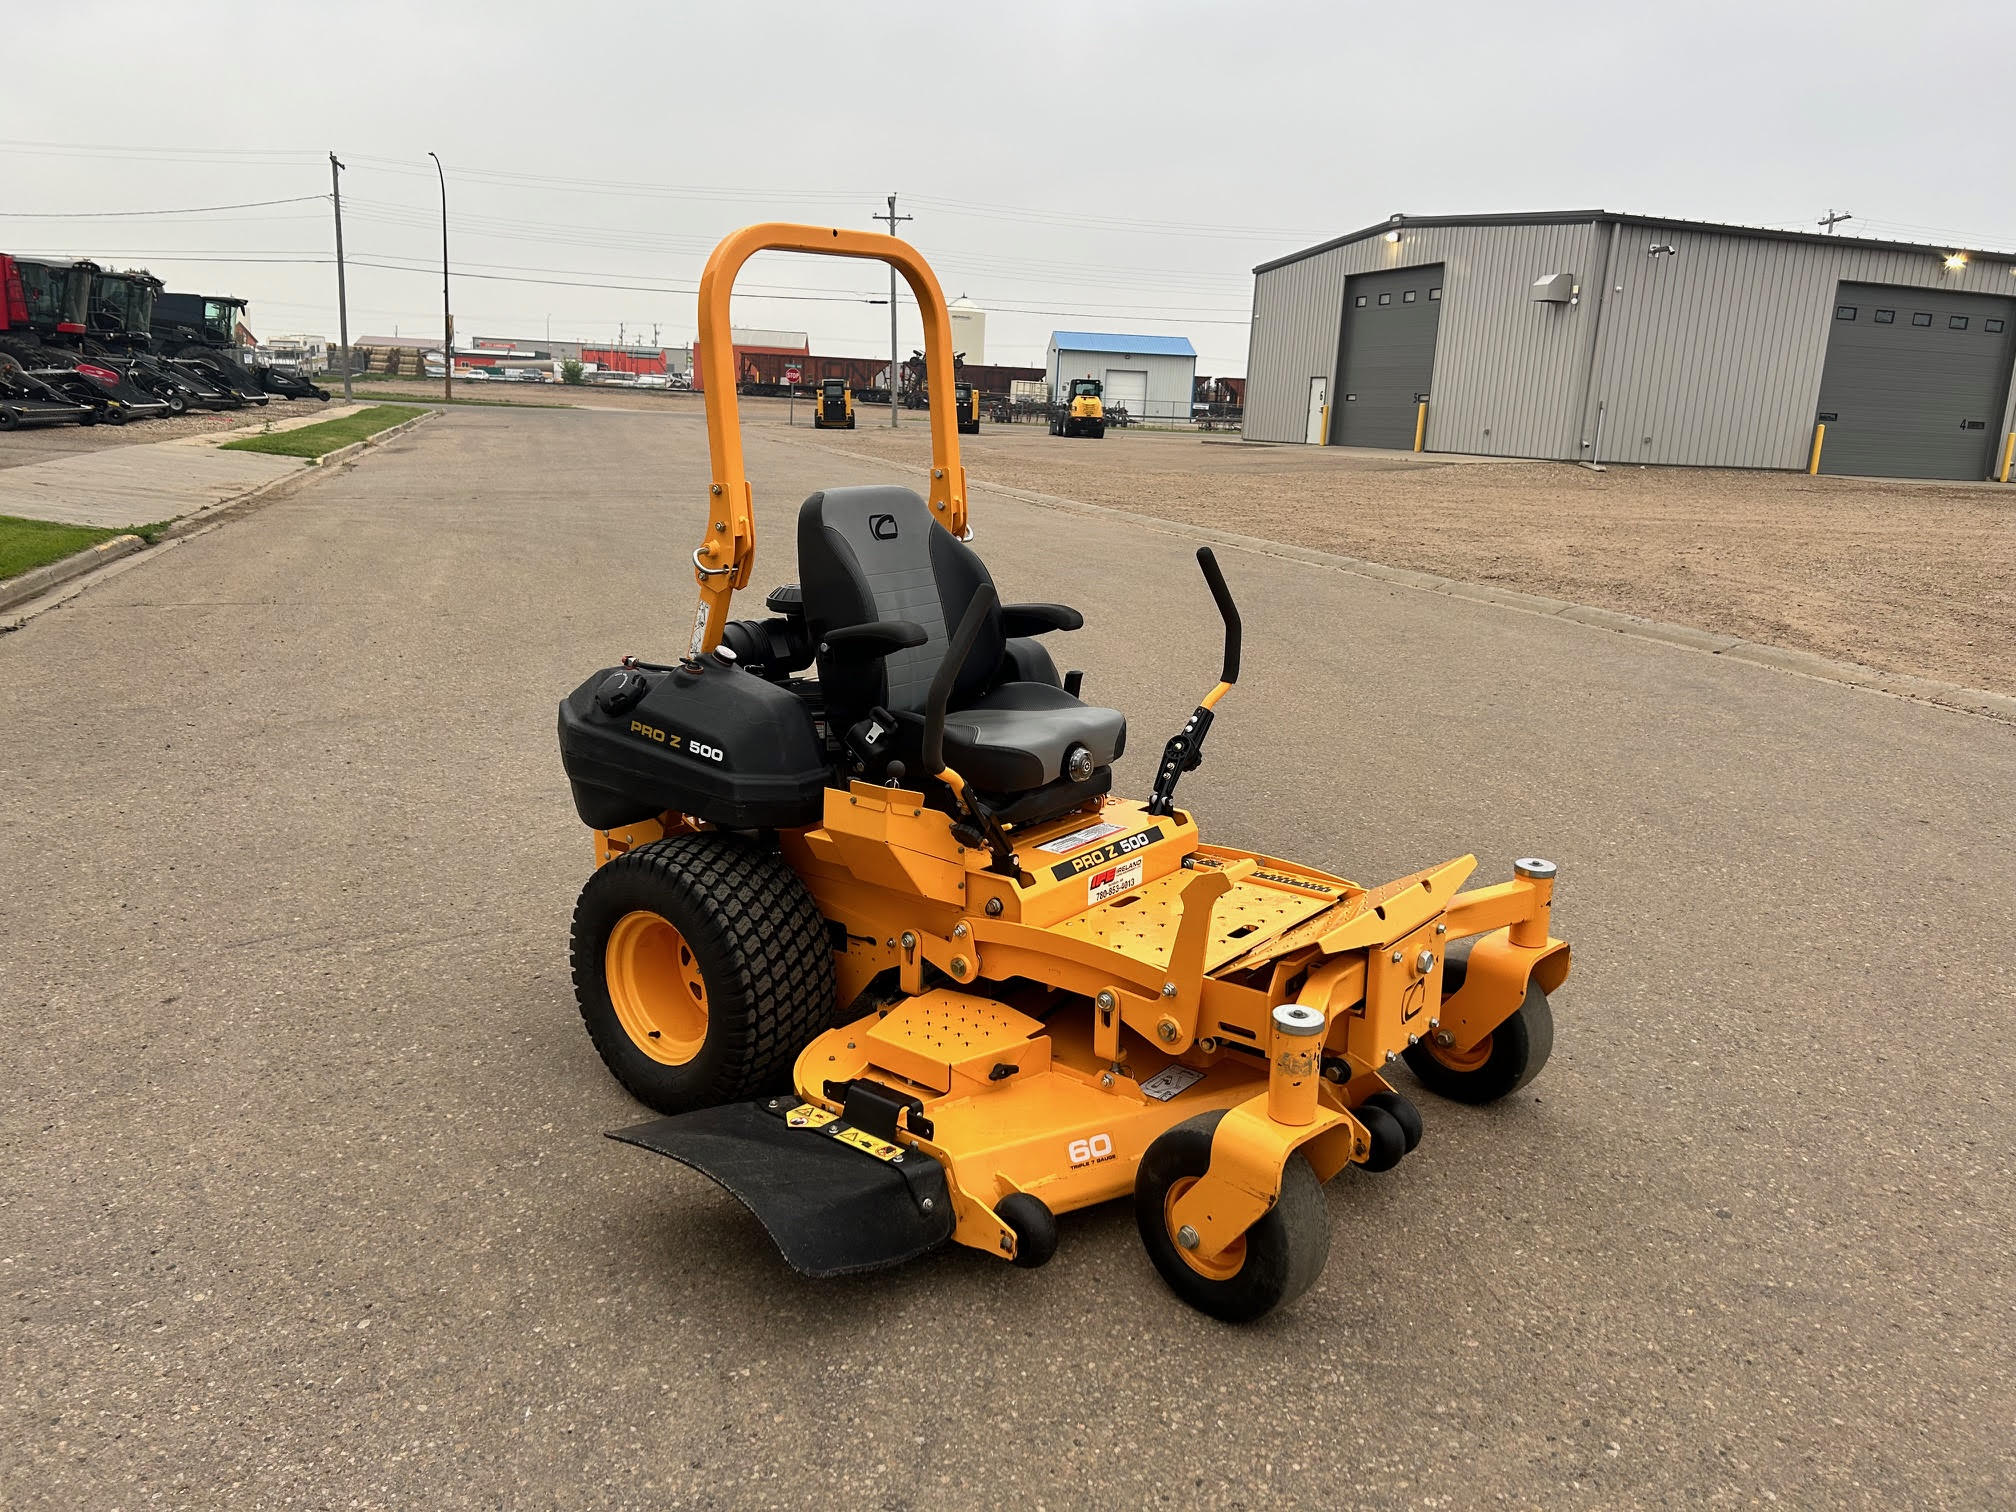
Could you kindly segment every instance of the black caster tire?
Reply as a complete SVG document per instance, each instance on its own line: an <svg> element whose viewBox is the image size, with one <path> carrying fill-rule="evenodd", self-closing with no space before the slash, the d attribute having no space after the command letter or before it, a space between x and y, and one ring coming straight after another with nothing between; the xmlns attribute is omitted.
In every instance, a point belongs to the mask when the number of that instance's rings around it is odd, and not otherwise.
<svg viewBox="0 0 2016 1512"><path fill-rule="evenodd" d="M1383 1091L1368 1096L1362 1106L1382 1109L1398 1123L1404 1136L1404 1152L1410 1154L1418 1147L1423 1133L1423 1122L1419 1111L1412 1102L1397 1092Z"/></svg>
<svg viewBox="0 0 2016 1512"><path fill-rule="evenodd" d="M1012 1193L996 1205L996 1214L1015 1234L1017 1248L1011 1262L1018 1267L1034 1269L1046 1264L1055 1254L1058 1244L1058 1230L1055 1215L1040 1199L1025 1193Z"/></svg>
<svg viewBox="0 0 2016 1512"><path fill-rule="evenodd" d="M78 417L78 425L85 427L96 426L100 420L100 414L95 410L87 410Z"/></svg>
<svg viewBox="0 0 2016 1512"><path fill-rule="evenodd" d="M1301 1154L1291 1156L1283 1172L1282 1188L1273 1206L1214 1262L1193 1260L1172 1229L1169 1213L1175 1201L1209 1169L1213 1133L1224 1114L1222 1110L1189 1119L1164 1132L1148 1147L1138 1168L1135 1192L1137 1227L1151 1260L1171 1289L1186 1303L1224 1322L1249 1322L1299 1297L1316 1281L1327 1261L1330 1237L1329 1216L1321 1182Z"/></svg>
<svg viewBox="0 0 2016 1512"><path fill-rule="evenodd" d="M1409 1067L1427 1090L1454 1101L1476 1106L1496 1101L1527 1085L1547 1063L1554 1043L1554 1027L1549 1000L1538 984L1529 982L1523 1004L1467 1055L1441 1049L1427 1039L1403 1052Z"/></svg>
<svg viewBox="0 0 2016 1512"><path fill-rule="evenodd" d="M0 431L13 431L19 428L19 417L10 411L0 410Z"/></svg>
<svg viewBox="0 0 2016 1512"><path fill-rule="evenodd" d="M681 835L642 846L603 865L585 884L574 912L571 962L579 1010L596 1049L612 1073L639 1101L663 1114L683 1113L749 1097L783 1082L800 1050L831 1023L837 991L827 927L806 887L776 851L736 836L709 833Z"/></svg>
<svg viewBox="0 0 2016 1512"><path fill-rule="evenodd" d="M1390 1112L1369 1102L1352 1111L1370 1136L1370 1151L1361 1165L1363 1169L1375 1173L1388 1171L1397 1165L1407 1152L1405 1135L1402 1125Z"/></svg>

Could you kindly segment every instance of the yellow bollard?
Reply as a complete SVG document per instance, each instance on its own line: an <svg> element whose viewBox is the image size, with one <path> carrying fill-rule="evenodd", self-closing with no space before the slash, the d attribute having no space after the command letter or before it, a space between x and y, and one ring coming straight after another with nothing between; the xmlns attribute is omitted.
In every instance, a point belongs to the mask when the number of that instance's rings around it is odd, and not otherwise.
<svg viewBox="0 0 2016 1512"><path fill-rule="evenodd" d="M1413 449L1414 453L1421 453L1424 448L1427 403L1423 401L1417 404L1417 421Z"/></svg>
<svg viewBox="0 0 2016 1512"><path fill-rule="evenodd" d="M2008 437L1999 481L2007 484L2011 478L2012 462L2016 462L2016 432L2011 432Z"/></svg>
<svg viewBox="0 0 2016 1512"><path fill-rule="evenodd" d="M1816 424L1808 468L1809 475L1817 475L1819 468L1826 427L1824 423Z"/></svg>
<svg viewBox="0 0 2016 1512"><path fill-rule="evenodd" d="M1316 1009L1296 1004L1283 1004L1273 1009L1271 1020L1268 1116L1278 1123L1301 1126L1312 1122L1317 1112L1325 1015Z"/></svg>
<svg viewBox="0 0 2016 1512"><path fill-rule="evenodd" d="M1536 949L1545 946L1549 938L1551 919L1551 898L1558 868L1551 862L1540 858L1526 857L1514 861L1515 876L1531 882L1537 907L1529 917L1515 922L1510 926L1508 937L1511 943L1519 947Z"/></svg>

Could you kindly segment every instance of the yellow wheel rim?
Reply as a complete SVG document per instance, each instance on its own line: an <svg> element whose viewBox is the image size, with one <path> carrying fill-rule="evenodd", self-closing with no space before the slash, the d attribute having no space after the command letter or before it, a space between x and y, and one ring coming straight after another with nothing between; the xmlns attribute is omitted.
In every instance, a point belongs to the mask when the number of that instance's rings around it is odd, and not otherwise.
<svg viewBox="0 0 2016 1512"><path fill-rule="evenodd" d="M1194 1250L1183 1247L1177 1237L1180 1226L1175 1221L1174 1214L1177 1203L1196 1183L1196 1178L1183 1178L1173 1183L1165 1196L1165 1225L1177 1253L1190 1268L1213 1281L1226 1281L1235 1277L1242 1268L1246 1257L1246 1237L1243 1233L1216 1255L1204 1256Z"/></svg>
<svg viewBox="0 0 2016 1512"><path fill-rule="evenodd" d="M1493 1046L1493 1036L1488 1034L1468 1051L1436 1045L1431 1037L1425 1043L1433 1059L1448 1069L1461 1073L1473 1072L1483 1067L1490 1058Z"/></svg>
<svg viewBox="0 0 2016 1512"><path fill-rule="evenodd" d="M707 987L690 946L676 927L653 911L632 911L617 922L605 950L605 972L612 1006L624 1031L640 1052L665 1065L684 1065L696 1057L704 1044L708 1021Z"/></svg>

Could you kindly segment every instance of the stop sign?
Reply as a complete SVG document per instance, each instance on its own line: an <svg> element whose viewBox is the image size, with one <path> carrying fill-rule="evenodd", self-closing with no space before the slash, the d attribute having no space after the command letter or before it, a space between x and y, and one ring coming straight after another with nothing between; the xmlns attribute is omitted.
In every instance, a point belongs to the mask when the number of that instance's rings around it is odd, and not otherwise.
<svg viewBox="0 0 2016 1512"><path fill-rule="evenodd" d="M796 384L801 381L802 371L798 366L787 366L784 370L784 381L788 384Z"/></svg>

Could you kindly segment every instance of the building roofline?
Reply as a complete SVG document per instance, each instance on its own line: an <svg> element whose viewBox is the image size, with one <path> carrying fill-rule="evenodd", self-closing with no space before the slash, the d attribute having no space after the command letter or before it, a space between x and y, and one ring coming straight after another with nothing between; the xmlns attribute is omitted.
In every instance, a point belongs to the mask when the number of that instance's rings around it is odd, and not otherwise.
<svg viewBox="0 0 2016 1512"><path fill-rule="evenodd" d="M1992 259L2016 261L2016 254L2002 250L1933 243L1911 242L1756 227L1592 209L1471 215L1416 216L1396 214L1388 219L1256 266L1252 271L1256 276L1400 227L1536 226L1592 223L1682 229L1762 240L1801 242L1837 247L1851 245L1859 249L1946 255L1958 253Z"/></svg>

